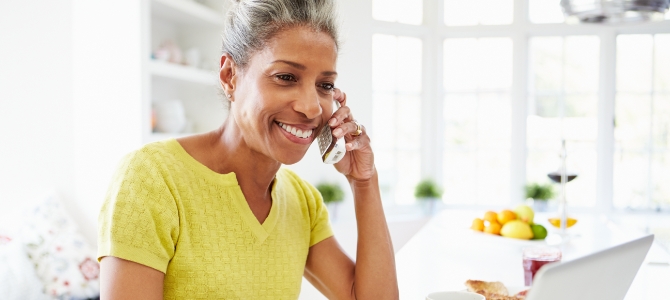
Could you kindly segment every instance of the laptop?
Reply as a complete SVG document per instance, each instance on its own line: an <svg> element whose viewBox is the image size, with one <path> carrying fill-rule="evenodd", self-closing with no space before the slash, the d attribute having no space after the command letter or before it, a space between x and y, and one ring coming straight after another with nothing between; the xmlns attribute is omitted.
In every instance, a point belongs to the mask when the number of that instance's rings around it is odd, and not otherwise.
<svg viewBox="0 0 670 300"><path fill-rule="evenodd" d="M654 235L648 235L641 238L573 260L560 263L549 264L539 270L534 278L532 287L528 293L526 300L584 300L605 299L609 300L624 299L629 288L648 252L654 239Z"/></svg>

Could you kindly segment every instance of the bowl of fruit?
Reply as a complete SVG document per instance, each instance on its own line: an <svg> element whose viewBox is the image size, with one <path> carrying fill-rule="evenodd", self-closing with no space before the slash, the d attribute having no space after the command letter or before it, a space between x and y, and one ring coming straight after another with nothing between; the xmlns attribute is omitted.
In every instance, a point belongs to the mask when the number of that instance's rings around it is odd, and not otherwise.
<svg viewBox="0 0 670 300"><path fill-rule="evenodd" d="M517 206L514 210L506 209L498 212L492 211L488 211L484 213L483 218L475 218L472 222L471 229L475 231L481 232L493 235L522 240L544 240L547 235L547 229L542 225L534 223L534 213L533 209L526 205L522 205Z"/></svg>

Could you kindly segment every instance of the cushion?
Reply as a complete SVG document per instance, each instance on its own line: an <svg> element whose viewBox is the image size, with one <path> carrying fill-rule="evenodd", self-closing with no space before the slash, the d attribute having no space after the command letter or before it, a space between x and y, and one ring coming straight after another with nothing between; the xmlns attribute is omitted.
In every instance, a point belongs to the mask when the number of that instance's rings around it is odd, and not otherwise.
<svg viewBox="0 0 670 300"><path fill-rule="evenodd" d="M23 243L28 256L34 265L37 275L41 280L47 294L60 299L79 299L94 298L99 295L99 266L96 259L95 252L82 235L77 231L77 227L73 220L64 209L60 199L54 191L39 199L32 208L27 211L25 218L25 224L22 229Z"/></svg>
<svg viewBox="0 0 670 300"><path fill-rule="evenodd" d="M43 292L43 285L37 275L32 263L25 252L21 241L19 235L12 235L0 232L0 267L0 294L0 298L5 299L15 299L38 300L49 299L47 295Z"/></svg>

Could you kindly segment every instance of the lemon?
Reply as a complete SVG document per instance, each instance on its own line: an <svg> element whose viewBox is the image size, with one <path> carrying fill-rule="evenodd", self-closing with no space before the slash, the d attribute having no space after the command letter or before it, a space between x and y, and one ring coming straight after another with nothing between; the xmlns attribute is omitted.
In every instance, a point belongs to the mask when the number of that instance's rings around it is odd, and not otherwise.
<svg viewBox="0 0 670 300"><path fill-rule="evenodd" d="M537 224L531 224L530 227L533 234L533 238L532 239L536 240L540 240L545 239L547 235L547 231L545 227L541 225Z"/></svg>
<svg viewBox="0 0 670 300"><path fill-rule="evenodd" d="M513 220L506 223L502 228L500 232L501 236L507 237L527 240L533 238L533 232L529 224L523 221L519 220Z"/></svg>

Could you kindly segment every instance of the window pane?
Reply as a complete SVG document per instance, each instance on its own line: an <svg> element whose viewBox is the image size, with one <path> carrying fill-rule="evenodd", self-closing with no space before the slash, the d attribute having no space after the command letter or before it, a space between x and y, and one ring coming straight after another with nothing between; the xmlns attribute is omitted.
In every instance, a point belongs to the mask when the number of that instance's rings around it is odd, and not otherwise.
<svg viewBox="0 0 670 300"><path fill-rule="evenodd" d="M667 207L670 205L670 184L667 183L670 182L670 151L663 151L665 152L655 153L652 157L651 171L652 181L652 202L656 205L661 205Z"/></svg>
<svg viewBox="0 0 670 300"><path fill-rule="evenodd" d="M570 36L566 37L538 37L530 39L531 75L529 113L527 121L527 182L550 182L546 174L558 170L561 163L559 155L562 139L566 140L568 172L577 172L578 178L567 185L567 201L574 206L595 206L596 170L597 154L596 150L597 130L598 76L599 40L596 36Z"/></svg>
<svg viewBox="0 0 670 300"><path fill-rule="evenodd" d="M458 1L460 0L444 0L444 19L445 25L450 26L461 26L478 25L478 1L474 0Z"/></svg>
<svg viewBox="0 0 670 300"><path fill-rule="evenodd" d="M476 67L478 72L479 84L479 89L506 89L511 87L512 73L512 42L510 38L480 38L477 51L478 57Z"/></svg>
<svg viewBox="0 0 670 300"><path fill-rule="evenodd" d="M614 167L614 206L620 208L644 208L647 206L649 178L648 174L649 170L649 163L648 154L642 151L634 151L620 150L615 152Z"/></svg>
<svg viewBox="0 0 670 300"><path fill-rule="evenodd" d="M615 139L616 147L622 150L631 150L642 151L648 147L650 128L651 124L650 119L651 108L650 105L651 103L649 95L645 95L625 93L618 93L616 98L615 111Z"/></svg>
<svg viewBox="0 0 670 300"><path fill-rule="evenodd" d="M496 149L508 149L511 145L511 105L509 94L489 93L480 93L478 101L477 126L477 144L479 148Z"/></svg>
<svg viewBox="0 0 670 300"><path fill-rule="evenodd" d="M655 53L654 60L654 80L655 78L654 89L657 91L663 91L670 92L670 34L656 34L654 42L655 46L654 53Z"/></svg>
<svg viewBox="0 0 670 300"><path fill-rule="evenodd" d="M652 35L619 35L617 38L617 69L616 73L617 81L617 90L624 92L651 92L652 86L651 75L652 77L652 52L653 42Z"/></svg>
<svg viewBox="0 0 670 300"><path fill-rule="evenodd" d="M531 83L530 87L537 91L558 91L562 89L563 67L563 37L537 37L530 40L531 72Z"/></svg>
<svg viewBox="0 0 670 300"><path fill-rule="evenodd" d="M496 25L511 24L513 17L513 0L444 0L444 23L448 26L469 26L481 24L484 25Z"/></svg>
<svg viewBox="0 0 670 300"><path fill-rule="evenodd" d="M372 0L372 10L373 18L381 21L405 23L406 24L418 25L422 24L423 8L423 0Z"/></svg>
<svg viewBox="0 0 670 300"><path fill-rule="evenodd" d="M667 53L658 53L670 50L669 34L651 35L647 33L637 35L620 35L617 39L617 92L615 100L616 125L615 130L615 161L614 168L615 190L615 207L648 208L668 207L670 196L667 183L670 179L668 160L670 152L670 95L667 91L670 66L670 62L667 58Z"/></svg>
<svg viewBox="0 0 670 300"><path fill-rule="evenodd" d="M529 18L532 23L560 23L564 22L564 16L560 2L560 0L529 0Z"/></svg>
<svg viewBox="0 0 670 300"><path fill-rule="evenodd" d="M466 39L447 39L444 43L444 86L446 91L471 91L477 89L479 70L473 66L478 65L477 60L477 39L470 38Z"/></svg>
<svg viewBox="0 0 670 300"><path fill-rule="evenodd" d="M379 173L380 187L385 201L399 203L414 203L413 188L419 180L420 172L420 143L421 119L422 41L416 38L390 35L374 34L372 40L373 59L372 63L373 101L372 141L375 149L375 162Z"/></svg>
<svg viewBox="0 0 670 300"><path fill-rule="evenodd" d="M505 205L509 203L511 126L511 109L510 92L512 72L512 43L510 38L482 38L478 39L447 39L444 43L444 84L445 90L443 118L445 126L443 172L445 193L444 202L451 203L483 204Z"/></svg>
<svg viewBox="0 0 670 300"><path fill-rule="evenodd" d="M476 126L477 104L477 96L473 93L465 94L446 94L444 102L445 141L445 147L448 149L457 149L461 150L476 149Z"/></svg>
<svg viewBox="0 0 670 300"><path fill-rule="evenodd" d="M670 92L665 94L658 94L654 96L653 111L653 126L652 124L653 144L654 148L659 150L666 151L670 150Z"/></svg>
<svg viewBox="0 0 670 300"><path fill-rule="evenodd" d="M444 86L446 91L472 91L476 89L492 89L496 90L507 89L511 87L512 62L512 42L510 38L482 38L478 39L468 38L463 39L447 39L444 43Z"/></svg>
<svg viewBox="0 0 670 300"><path fill-rule="evenodd" d="M599 42L598 38L591 36L570 36L565 41L565 70L564 74L565 80L565 91L569 93L578 92L597 92L599 83L598 79L599 61L596 59L599 55Z"/></svg>
<svg viewBox="0 0 670 300"><path fill-rule="evenodd" d="M498 25L511 24L513 17L513 1L509 0L479 0L481 1L479 6L480 14L479 18L480 24L485 25Z"/></svg>

